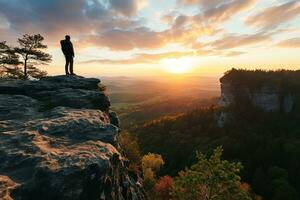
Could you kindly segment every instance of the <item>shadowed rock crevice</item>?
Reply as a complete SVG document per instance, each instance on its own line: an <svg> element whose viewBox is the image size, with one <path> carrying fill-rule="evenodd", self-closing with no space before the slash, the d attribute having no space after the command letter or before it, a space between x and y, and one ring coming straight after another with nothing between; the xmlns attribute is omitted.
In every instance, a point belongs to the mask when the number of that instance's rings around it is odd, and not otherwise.
<svg viewBox="0 0 300 200"><path fill-rule="evenodd" d="M87 79L82 77L68 76L47 77L39 81L27 81L5 80L0 81L0 173L0 198L8 199L12 198L17 200L58 199L72 200L129 199L144 199L143 193L139 183L128 175L127 166L127 159L119 153L117 136L120 131L118 127L119 121L116 113L109 110L110 104L109 98L104 91L100 91L99 87L100 81L96 79Z"/></svg>

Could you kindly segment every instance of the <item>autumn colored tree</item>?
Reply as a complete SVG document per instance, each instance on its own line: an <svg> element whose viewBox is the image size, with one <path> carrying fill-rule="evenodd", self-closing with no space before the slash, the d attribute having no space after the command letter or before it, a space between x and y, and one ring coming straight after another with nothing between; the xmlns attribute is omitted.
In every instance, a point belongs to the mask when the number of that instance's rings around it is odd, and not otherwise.
<svg viewBox="0 0 300 200"><path fill-rule="evenodd" d="M151 153L147 153L149 154L143 156L142 161L142 167L144 182L144 187L150 199L153 198L153 189L155 185L157 178L157 173L164 164L164 162L161 156L161 155Z"/></svg>
<svg viewBox="0 0 300 200"><path fill-rule="evenodd" d="M161 155L156 154L152 153L148 153L148 154L143 156L142 161L142 166L143 170L147 169L151 169L155 173L159 171L160 169L164 164L164 162L161 156Z"/></svg>
<svg viewBox="0 0 300 200"><path fill-rule="evenodd" d="M243 166L239 163L231 162L221 159L222 151L223 151L221 147L218 147L214 152L209 158L205 158L207 157L201 153L197 153L197 163L186 169L180 172L178 177L175 178L174 187L174 195L175 199L184 200L249 200L251 199L247 191L243 190L241 186L241 180L239 174Z"/></svg>
<svg viewBox="0 0 300 200"><path fill-rule="evenodd" d="M27 79L28 77L28 71L29 65L31 69L35 68L34 72L38 72L34 66L36 64L46 64L52 61L52 58L50 54L44 52L44 51L47 47L47 45L43 44L44 38L39 34L32 35L26 34L22 36L24 37L18 39L19 47L15 48L16 53L20 55L23 59L24 68L23 70L24 74L24 78Z"/></svg>
<svg viewBox="0 0 300 200"><path fill-rule="evenodd" d="M135 138L131 137L128 132L123 132L119 137L119 141L120 145L124 151L126 155L126 159L127 158L130 160L129 171L136 173L138 173L140 172L141 162L142 157L140 152L138 144Z"/></svg>
<svg viewBox="0 0 300 200"><path fill-rule="evenodd" d="M164 176L160 178L155 185L154 190L155 195L155 199L160 200L170 200L172 198L173 184L173 178L169 176Z"/></svg>

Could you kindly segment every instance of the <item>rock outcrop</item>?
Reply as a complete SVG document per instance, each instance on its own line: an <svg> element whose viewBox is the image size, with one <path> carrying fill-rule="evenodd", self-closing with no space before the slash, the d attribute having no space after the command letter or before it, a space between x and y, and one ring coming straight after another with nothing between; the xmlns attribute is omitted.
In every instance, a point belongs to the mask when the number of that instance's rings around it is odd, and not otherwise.
<svg viewBox="0 0 300 200"><path fill-rule="evenodd" d="M224 81L221 85L221 97L219 103L220 107L221 106L227 107L241 100L241 97L244 97L244 101L251 104L248 106L253 106L268 112L273 112L280 111L282 107L284 112L290 112L293 106L293 102L291 94L288 94L283 97L283 101L281 103L281 97L276 89L272 87L267 87L267 86L260 88L255 91L251 91L246 87L237 87L230 83L224 83Z"/></svg>
<svg viewBox="0 0 300 200"><path fill-rule="evenodd" d="M241 105L245 104L245 106L258 108L264 111L271 112L279 112L279 111L287 113L291 112L295 106L295 99L299 94L299 85L297 85L297 78L299 81L300 76L298 71L278 71L274 72L238 70L233 69L226 74L220 79L221 85L221 97L219 103L220 106L227 107L231 105L237 104L237 103Z"/></svg>
<svg viewBox="0 0 300 200"><path fill-rule="evenodd" d="M129 177L127 168L128 162L120 152L117 137L119 133L119 121L116 113L109 110L110 102L105 92L101 90L100 81L96 79L91 79L75 76L58 76L45 78L38 81L6 80L0 80L0 199L31 200L69 200L144 199L140 181Z"/></svg>

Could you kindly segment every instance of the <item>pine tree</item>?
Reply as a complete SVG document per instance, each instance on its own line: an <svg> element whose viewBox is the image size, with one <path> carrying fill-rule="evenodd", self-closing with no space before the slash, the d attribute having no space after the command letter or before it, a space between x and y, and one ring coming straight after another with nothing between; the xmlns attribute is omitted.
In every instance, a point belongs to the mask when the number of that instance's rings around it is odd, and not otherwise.
<svg viewBox="0 0 300 200"><path fill-rule="evenodd" d="M11 78L18 77L20 74L20 70L18 67L19 63L20 65L19 57L15 52L13 48L12 48L6 44L6 41L2 41L4 42L0 42L0 77Z"/></svg>
<svg viewBox="0 0 300 200"><path fill-rule="evenodd" d="M50 54L44 52L43 50L47 48L47 45L43 44L44 38L39 34L32 35L26 34L22 36L24 37L18 39L19 47L15 48L16 53L18 53L23 58L24 62L23 61L24 67L24 78L27 79L28 77L28 71L29 65L31 68L34 67L34 64L46 64L52 61L52 58Z"/></svg>

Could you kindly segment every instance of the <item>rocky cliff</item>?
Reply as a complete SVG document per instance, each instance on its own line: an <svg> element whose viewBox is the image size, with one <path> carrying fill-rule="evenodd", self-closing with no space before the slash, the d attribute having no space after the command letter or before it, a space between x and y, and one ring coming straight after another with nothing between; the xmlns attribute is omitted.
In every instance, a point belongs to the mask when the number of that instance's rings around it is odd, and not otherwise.
<svg viewBox="0 0 300 200"><path fill-rule="evenodd" d="M220 80L221 84L221 96L219 104L224 107L236 104L243 105L249 107L253 107L258 108L264 111L271 112L275 112L282 111L288 113L295 109L297 100L299 96L300 90L299 92L300 87L299 83L300 77L299 71L262 71L258 70L254 71L241 70L237 70L233 69L225 74Z"/></svg>
<svg viewBox="0 0 300 200"><path fill-rule="evenodd" d="M75 76L58 76L44 78L38 81L6 80L0 80L0 199L31 200L64 200L137 199L144 199L139 178L134 179L128 175L127 167L128 162L120 152L122 151L118 146L119 123L116 113L110 111L110 101L98 79L91 79Z"/></svg>

